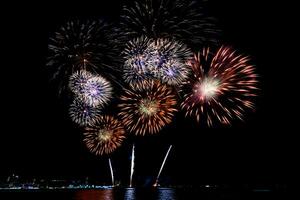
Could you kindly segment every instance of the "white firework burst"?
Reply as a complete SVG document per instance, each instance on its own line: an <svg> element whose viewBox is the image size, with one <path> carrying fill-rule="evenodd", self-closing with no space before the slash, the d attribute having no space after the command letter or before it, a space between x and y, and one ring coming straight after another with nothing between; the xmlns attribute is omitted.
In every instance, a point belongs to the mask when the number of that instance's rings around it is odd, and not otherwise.
<svg viewBox="0 0 300 200"><path fill-rule="evenodd" d="M111 83L101 76L97 75L90 78L87 81L84 85L82 91L78 96L79 99L86 104L93 107L106 105L112 97L112 88Z"/></svg>
<svg viewBox="0 0 300 200"><path fill-rule="evenodd" d="M126 83L129 83L130 86L135 87L140 84L140 83L148 80L152 78L151 75L151 54L149 51L149 46L152 40L146 37L142 36L138 38L136 38L128 42L122 54L124 59L123 74L123 78Z"/></svg>
<svg viewBox="0 0 300 200"><path fill-rule="evenodd" d="M110 82L103 77L99 75L94 75L84 70L80 70L80 71L74 73L70 78L69 82L69 86L71 90L79 100L88 105L94 107L98 106L102 106L108 103L112 96L112 87Z"/></svg>
<svg viewBox="0 0 300 200"><path fill-rule="evenodd" d="M151 54L149 64L152 68L151 72L154 77L169 85L180 85L184 81L185 81L189 74L191 70L187 63L192 57L192 53L190 49L184 44L178 41L171 39L162 38L155 40L149 45L148 50Z"/></svg>
<svg viewBox="0 0 300 200"><path fill-rule="evenodd" d="M69 114L73 122L74 122L80 126L84 127L88 126L92 126L96 123L98 119L101 115L101 109L98 107L93 107L89 106L82 102L77 99L76 98L70 106L69 110Z"/></svg>
<svg viewBox="0 0 300 200"><path fill-rule="evenodd" d="M85 85L89 79L93 77L93 75L89 72L85 70L79 70L71 75L69 79L69 87L72 92L76 95L77 95L81 94L85 86Z"/></svg>

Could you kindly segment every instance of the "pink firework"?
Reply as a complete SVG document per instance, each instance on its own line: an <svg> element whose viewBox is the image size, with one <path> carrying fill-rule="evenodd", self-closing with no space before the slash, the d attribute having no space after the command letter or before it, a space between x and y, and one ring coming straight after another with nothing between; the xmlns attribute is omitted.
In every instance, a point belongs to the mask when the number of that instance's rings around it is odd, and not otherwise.
<svg viewBox="0 0 300 200"><path fill-rule="evenodd" d="M257 91L257 77L254 66L249 63L249 58L238 54L231 48L222 46L217 52L216 54L211 54L208 48L194 55L194 59L189 63L193 71L193 76L186 82L184 90L187 91L181 104L181 108L186 112L186 116L192 116L196 117L197 121L202 121L206 122L208 126L212 126L215 120L223 124L229 125L233 119L238 119L243 120L243 117L246 110L254 110L254 105L253 101Z"/></svg>

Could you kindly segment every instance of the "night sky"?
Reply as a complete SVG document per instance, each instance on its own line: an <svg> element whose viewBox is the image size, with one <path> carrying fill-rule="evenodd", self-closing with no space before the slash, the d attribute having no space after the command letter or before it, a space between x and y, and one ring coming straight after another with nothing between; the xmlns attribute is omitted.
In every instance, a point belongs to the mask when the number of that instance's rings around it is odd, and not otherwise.
<svg viewBox="0 0 300 200"><path fill-rule="evenodd" d="M220 182L224 183L233 181L248 182L282 182L294 176L295 147L292 143L292 136L297 132L292 130L296 120L290 117L290 107L292 103L285 98L283 92L285 86L280 83L288 80L286 71L282 67L287 69L280 38L287 29L278 12L280 5L261 4L260 0L232 1L220 1L214 0L209 2L208 12L218 20L218 26L223 30L222 37L224 44L229 44L245 54L250 55L259 75L260 85L259 96L256 100L256 112L246 114L245 122L235 121L231 127L206 128L197 126L196 121L185 119L183 113L176 115L174 122L168 126L158 136L140 137L130 137L111 157L115 168L116 178L126 182L129 176L130 150L132 143L136 142L136 165L135 180L143 183L143 177L155 176L169 144L175 144L162 175L172 183L193 183ZM2 91L1 95L2 111L0 149L0 176L5 177L13 172L22 176L53 177L79 177L91 176L104 181L110 181L107 157L97 157L89 153L82 142L82 137L80 132L67 116L68 105L57 97L57 90L49 81L45 66L49 36L66 20L74 18L101 17L105 19L117 19L120 8L120 1L116 0L102 1L98 0L67 3L49 1L39 5L19 4L12 6L12 11L2 20L5 31L4 44L5 53L1 63Z"/></svg>

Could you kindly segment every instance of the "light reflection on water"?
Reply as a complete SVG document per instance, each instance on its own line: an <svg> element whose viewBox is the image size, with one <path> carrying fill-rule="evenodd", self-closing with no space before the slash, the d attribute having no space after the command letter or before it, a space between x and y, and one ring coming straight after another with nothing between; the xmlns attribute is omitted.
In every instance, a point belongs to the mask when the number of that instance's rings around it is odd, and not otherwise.
<svg viewBox="0 0 300 200"><path fill-rule="evenodd" d="M130 188L125 188L121 190L119 189L94 190L85 190L77 191L74 197L75 200L120 200L118 199L127 200L147 200L174 200L178 199L176 197L175 190L170 188L153 188L149 190Z"/></svg>
<svg viewBox="0 0 300 200"><path fill-rule="evenodd" d="M25 199L36 200L195 200L193 199L210 200L214 199L217 200L230 200L253 199L259 199L263 200L274 199L286 199L286 193L282 191L277 191L261 190L254 192L250 190L222 190L204 190L198 187L192 188L126 188L121 188L108 189L82 190L45 190L31 191L27 190L23 191L0 191L0 200L12 199L21 200Z"/></svg>
<svg viewBox="0 0 300 200"><path fill-rule="evenodd" d="M75 200L114 200L114 198L113 189L106 189L102 190L81 190L76 192L75 195Z"/></svg>
<svg viewBox="0 0 300 200"><path fill-rule="evenodd" d="M175 190L174 189L166 188L159 188L157 192L158 192L158 196L157 200L176 200L175 195L176 197L175 192Z"/></svg>
<svg viewBox="0 0 300 200"><path fill-rule="evenodd" d="M136 190L133 188L128 188L125 190L124 199L125 200L136 200Z"/></svg>

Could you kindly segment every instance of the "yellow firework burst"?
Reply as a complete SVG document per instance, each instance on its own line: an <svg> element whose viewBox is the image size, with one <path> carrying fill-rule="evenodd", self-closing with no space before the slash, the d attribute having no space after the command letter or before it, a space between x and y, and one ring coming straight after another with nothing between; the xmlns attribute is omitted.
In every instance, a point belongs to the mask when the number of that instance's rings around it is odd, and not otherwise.
<svg viewBox="0 0 300 200"><path fill-rule="evenodd" d="M85 129L84 136L84 141L88 149L93 153L97 155L99 155L108 154L112 152L121 145L122 142L125 138L125 133L124 129L122 125L118 120L111 116L103 116L98 118L96 124L92 126L90 126Z"/></svg>
<svg viewBox="0 0 300 200"><path fill-rule="evenodd" d="M133 133L137 135L141 135L158 133L165 125L171 123L174 113L177 111L176 106L177 103L175 94L174 94L172 89L165 85L157 81L153 81L146 84L144 84L134 90L125 90L125 94L121 98L122 103L119 106L121 111L120 111L119 115L123 123L128 130Z"/></svg>

